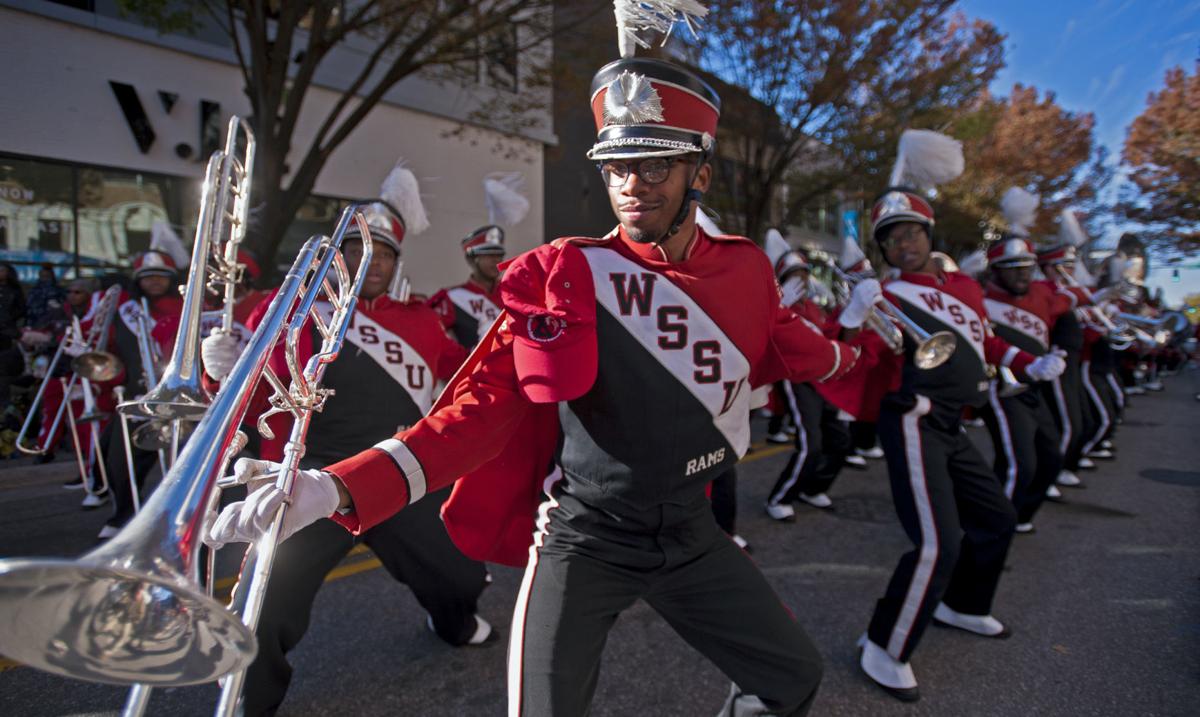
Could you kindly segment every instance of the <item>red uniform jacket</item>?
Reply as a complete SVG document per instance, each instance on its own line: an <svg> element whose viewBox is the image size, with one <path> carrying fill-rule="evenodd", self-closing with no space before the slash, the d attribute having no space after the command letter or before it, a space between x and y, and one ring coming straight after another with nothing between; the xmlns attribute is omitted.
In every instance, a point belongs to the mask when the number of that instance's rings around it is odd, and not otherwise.
<svg viewBox="0 0 1200 717"><path fill-rule="evenodd" d="M535 508L560 438L559 404L535 404L523 397L512 349L514 339L504 320L495 325L453 380L429 416L394 438L330 467L353 496L354 512L332 517L355 533L375 525L406 505L411 499L458 481L442 512L449 534L468 557L513 565L524 564L533 533ZM602 239L562 239L514 259L502 282L509 283L540 273L532 267L545 265L559 252L580 252L596 277L616 278L603 272L633 270L657 275L655 300L683 295L694 304L682 333L674 324L668 341L657 342L665 350L718 326L732 345L725 346L723 378L745 387L731 410L741 415L711 415L711 424L727 421L722 430L739 430L733 418L746 425L750 387L786 378L801 382L846 375L854 364L857 350L827 340L779 302L779 289L766 256L748 240L734 237L709 237L699 230L683 262L667 263L656 247L632 243L619 230ZM618 281L593 282L599 313ZM627 426L631 434L646 438L645 426ZM601 364L605 361L605 344L600 345ZM658 431L672 431L673 425L659 426ZM731 465L736 455L723 456ZM702 470L694 479L705 480Z"/></svg>

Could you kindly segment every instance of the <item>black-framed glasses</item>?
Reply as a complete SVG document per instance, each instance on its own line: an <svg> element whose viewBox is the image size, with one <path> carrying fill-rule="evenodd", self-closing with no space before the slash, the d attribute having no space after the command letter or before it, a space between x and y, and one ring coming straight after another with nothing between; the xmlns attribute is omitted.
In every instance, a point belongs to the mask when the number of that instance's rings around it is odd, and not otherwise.
<svg viewBox="0 0 1200 717"><path fill-rule="evenodd" d="M884 250L890 250L904 244L917 241L927 236L927 230L922 226L912 222L909 226L895 228L882 239L880 243Z"/></svg>
<svg viewBox="0 0 1200 717"><path fill-rule="evenodd" d="M673 165L682 159L676 157L651 157L632 162L616 160L608 160L597 163L607 186L616 188L624 185L631 173L636 174L640 180L648 184L654 185L664 183L669 175Z"/></svg>

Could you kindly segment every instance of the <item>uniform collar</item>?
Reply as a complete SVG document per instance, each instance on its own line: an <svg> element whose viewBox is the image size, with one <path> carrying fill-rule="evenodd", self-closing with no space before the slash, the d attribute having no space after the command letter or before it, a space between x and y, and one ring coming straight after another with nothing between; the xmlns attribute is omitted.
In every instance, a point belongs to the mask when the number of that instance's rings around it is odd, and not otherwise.
<svg viewBox="0 0 1200 717"><path fill-rule="evenodd" d="M938 287L945 285L949 276L941 271L936 275L917 272L910 273L906 272L902 272L898 279L908 282L925 286Z"/></svg>
<svg viewBox="0 0 1200 717"><path fill-rule="evenodd" d="M618 226L610 235L630 253L646 261L657 264L683 264L693 258L708 242L708 238L697 224L692 238L686 248L682 260L678 262L671 262L662 248L656 244L641 243L632 241L628 236L623 227Z"/></svg>

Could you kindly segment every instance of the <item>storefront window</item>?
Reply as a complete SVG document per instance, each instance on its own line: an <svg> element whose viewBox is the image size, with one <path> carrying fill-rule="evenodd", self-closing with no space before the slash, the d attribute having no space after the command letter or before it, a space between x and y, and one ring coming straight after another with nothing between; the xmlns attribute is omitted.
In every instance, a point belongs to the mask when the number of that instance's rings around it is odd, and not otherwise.
<svg viewBox="0 0 1200 717"><path fill-rule="evenodd" d="M39 263L73 264L74 252L73 177L71 167L0 157L0 258L16 265L23 281L35 279Z"/></svg>
<svg viewBox="0 0 1200 717"><path fill-rule="evenodd" d="M200 183L196 180L109 169L79 168L78 173L78 251L81 256L98 260L106 264L125 266L138 254L150 249L151 229L156 221L165 221L182 237L189 237L195 224Z"/></svg>
<svg viewBox="0 0 1200 717"><path fill-rule="evenodd" d="M304 242L314 235L328 235L333 232L341 211L346 205L347 201L331 198L312 196L302 206L287 231L276 254L276 266L280 274L286 273Z"/></svg>

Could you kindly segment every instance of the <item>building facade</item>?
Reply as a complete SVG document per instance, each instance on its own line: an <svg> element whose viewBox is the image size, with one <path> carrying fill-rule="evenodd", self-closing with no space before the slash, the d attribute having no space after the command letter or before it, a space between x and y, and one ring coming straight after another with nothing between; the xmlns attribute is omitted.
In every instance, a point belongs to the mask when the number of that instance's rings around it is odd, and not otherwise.
<svg viewBox="0 0 1200 717"><path fill-rule="evenodd" d="M210 29L187 36L163 35L122 16L112 0L66 2L0 0L0 27L6 28L0 59L8 71L0 75L0 191L0 259L18 264L24 279L44 260L84 274L127 265L133 256L148 247L154 221L165 219L190 246L205 162L221 139L229 116L250 114L241 74L227 39ZM487 92L522 92L520 57L514 57L509 76L484 68L456 83L413 77L399 83L335 151L323 169L307 204L297 217L278 256L280 266L291 265L290 250L313 233L330 233L345 200L378 196L380 181L401 157L419 179L431 229L405 241L405 266L416 291L426 293L462 280L466 271L458 240L488 220L482 182L490 172L521 172L531 207L526 219L506 230L513 253L543 243L543 163L546 148L556 143L547 100L542 121L524 124L517 135L477 123L478 97ZM296 157L311 143L319 125L366 56L366 49L347 43L330 54L309 91L293 144Z"/></svg>

